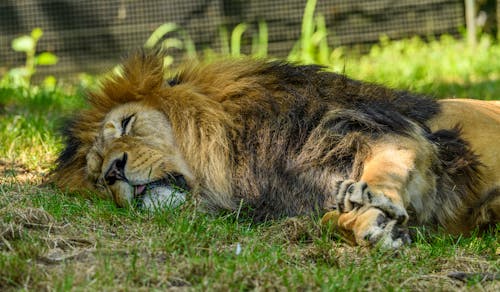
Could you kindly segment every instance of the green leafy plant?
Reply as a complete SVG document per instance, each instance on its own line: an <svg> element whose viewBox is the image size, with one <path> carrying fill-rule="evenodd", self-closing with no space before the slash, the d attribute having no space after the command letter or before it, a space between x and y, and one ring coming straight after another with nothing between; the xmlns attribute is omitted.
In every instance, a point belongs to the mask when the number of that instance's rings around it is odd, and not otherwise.
<svg viewBox="0 0 500 292"><path fill-rule="evenodd" d="M39 28L32 29L31 35L24 35L17 38L12 41L12 49L18 52L23 52L26 56L26 60L24 66L11 69L6 76L10 79L10 82L18 86L22 86L29 87L31 83L31 78L36 72L36 66L48 66L57 64L58 60L57 56L49 52L44 52L37 54L37 46L39 39L43 36L43 31ZM54 83L54 77L49 77L45 80L49 83Z"/></svg>
<svg viewBox="0 0 500 292"><path fill-rule="evenodd" d="M195 44L186 32L178 27L175 23L166 23L159 26L148 38L144 45L145 48L149 48L160 47L166 51L173 49L183 50L186 56L191 59L198 59L198 53ZM226 27L221 27L219 31L220 42L221 44L220 55L228 55L234 57L238 57L242 55L242 43L243 35L247 30L249 26L247 23L240 23L229 33ZM258 22L258 32L252 35L251 55L255 57L266 57L268 45L268 33L267 24L263 21ZM204 59L210 59L219 54L210 49L204 50ZM171 66L174 62L174 57L171 55L166 55L164 61L165 68Z"/></svg>
<svg viewBox="0 0 500 292"><path fill-rule="evenodd" d="M244 23L239 23L241 24L236 25L231 32L230 37L228 29L224 26L220 27L219 32L220 42L221 46L221 54L227 56L237 57L241 56L241 46L243 34L244 34L248 27L248 24Z"/></svg>
<svg viewBox="0 0 500 292"><path fill-rule="evenodd" d="M185 52L187 57L192 58L196 58L197 55L195 46L189 35L182 30L174 23L166 23L159 26L150 36L143 46L146 48L151 48L159 46L163 49L166 50L174 48L175 49L183 49ZM164 59L164 66L167 67L171 65L174 61L174 58L170 55L166 55ZM166 35L175 33L178 33L180 37L166 37Z"/></svg>
<svg viewBox="0 0 500 292"><path fill-rule="evenodd" d="M241 55L241 42L243 34L247 29L248 25L244 23L239 23L233 30L231 34L231 51L230 51L232 56L237 57Z"/></svg>
<svg viewBox="0 0 500 292"><path fill-rule="evenodd" d="M268 30L267 25L265 21L259 21L258 26L258 33L253 36L252 43L252 56L256 57L261 58L267 57L268 41Z"/></svg>
<svg viewBox="0 0 500 292"><path fill-rule="evenodd" d="M342 49L331 49L328 44L328 31L326 27L325 18L321 15L314 17L314 14L317 0L308 0L303 15L300 38L291 51L288 57L289 60L296 62L307 64L313 64L330 65L332 62L332 58L337 59L341 57L342 53Z"/></svg>
<svg viewBox="0 0 500 292"><path fill-rule="evenodd" d="M242 55L242 50L243 34L249 29L249 24L245 23L240 23L233 28L233 29L229 38L229 33L226 27L221 27L219 31L221 43L221 55L228 55L234 57L238 57ZM259 58L267 57L268 39L268 31L267 24L263 21L258 22L258 31L252 35L251 52L251 56Z"/></svg>

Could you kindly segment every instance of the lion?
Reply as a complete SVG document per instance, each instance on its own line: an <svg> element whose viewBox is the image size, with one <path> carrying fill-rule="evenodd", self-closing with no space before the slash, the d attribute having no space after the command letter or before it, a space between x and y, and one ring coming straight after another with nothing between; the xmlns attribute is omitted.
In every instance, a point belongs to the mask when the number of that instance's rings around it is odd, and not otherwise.
<svg viewBox="0 0 500 292"><path fill-rule="evenodd" d="M89 107L76 114L64 131L65 147L59 156L51 180L56 186L66 191L92 194L113 200L118 206L146 208L180 205L187 197L197 198L208 211L245 209L255 221L310 214L324 214L324 221L332 220L342 230L351 234L359 245L398 248L411 242L407 226L427 226L439 228L451 234L467 234L476 228L489 228L500 221L500 148L496 146L500 138L500 103L458 99L436 100L421 95L354 80L313 65L299 65L278 61L257 60L248 58L220 60L212 63L192 63L184 66L171 78L165 78L162 53L141 51L130 56L121 67L122 71L103 81L101 88L88 94Z"/></svg>

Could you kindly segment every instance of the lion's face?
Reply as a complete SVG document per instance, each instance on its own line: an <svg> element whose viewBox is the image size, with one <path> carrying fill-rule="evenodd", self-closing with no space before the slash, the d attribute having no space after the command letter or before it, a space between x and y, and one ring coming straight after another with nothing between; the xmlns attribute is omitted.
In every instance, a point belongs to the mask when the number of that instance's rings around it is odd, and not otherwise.
<svg viewBox="0 0 500 292"><path fill-rule="evenodd" d="M185 193L193 179L192 174L178 150L175 144L171 127L165 115L160 111L149 107L139 102L131 102L119 106L111 110L104 118L96 140L86 155L86 174L99 190L109 193L119 206L127 206L134 202L146 208L151 208L157 205L177 205L183 201Z"/></svg>

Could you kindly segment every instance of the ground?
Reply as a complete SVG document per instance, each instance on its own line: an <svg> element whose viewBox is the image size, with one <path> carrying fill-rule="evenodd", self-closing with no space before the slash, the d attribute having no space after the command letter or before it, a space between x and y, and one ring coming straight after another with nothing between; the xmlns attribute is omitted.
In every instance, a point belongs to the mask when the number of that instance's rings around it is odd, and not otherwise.
<svg viewBox="0 0 500 292"><path fill-rule="evenodd" d="M255 224L233 213L214 215L201 214L190 202L178 210L169 210L154 214L116 208L110 202L86 199L61 193L49 187L40 186L46 173L32 171L4 163L0 164L1 177L0 196L0 290L38 290L101 289L105 290L166 289L228 289L287 290L292 289L355 290L364 289L387 290L454 290L464 289L495 291L500 290L500 281L496 280L500 269L498 229L479 237L462 238L433 233L429 234L423 229L414 230L417 242L396 252L381 251L352 246L327 229L319 226L319 218L311 217L293 218L259 224Z"/></svg>

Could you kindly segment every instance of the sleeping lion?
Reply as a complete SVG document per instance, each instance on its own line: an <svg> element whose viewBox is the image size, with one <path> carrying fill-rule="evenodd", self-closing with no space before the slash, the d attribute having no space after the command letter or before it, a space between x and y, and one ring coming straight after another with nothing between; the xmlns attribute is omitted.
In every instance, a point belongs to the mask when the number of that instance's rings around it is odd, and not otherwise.
<svg viewBox="0 0 500 292"><path fill-rule="evenodd" d="M122 67L122 72L104 81L99 91L89 93L89 107L76 115L65 131L66 147L60 154L51 180L62 190L98 195L114 200L117 205L149 208L178 205L188 196L199 198L208 210L236 210L243 206L255 220L319 213L353 236L357 244L395 248L411 242L405 225L440 227L451 234L466 234L476 228L487 228L500 222L500 102L452 99L437 101L416 94L352 80L345 76L325 71L319 66L298 66L285 63L242 59L186 66L173 78L165 79L161 53L140 52L131 56Z"/></svg>

